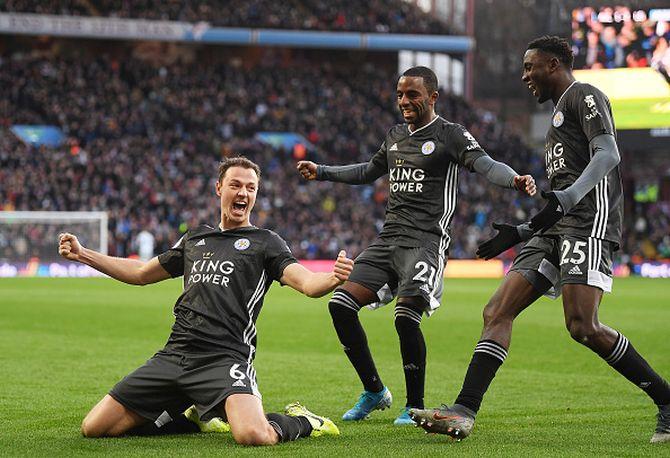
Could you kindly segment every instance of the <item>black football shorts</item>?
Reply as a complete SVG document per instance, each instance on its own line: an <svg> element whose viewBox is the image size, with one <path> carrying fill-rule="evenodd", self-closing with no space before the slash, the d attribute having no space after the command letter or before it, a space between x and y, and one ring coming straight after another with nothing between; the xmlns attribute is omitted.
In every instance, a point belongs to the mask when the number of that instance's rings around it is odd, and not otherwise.
<svg viewBox="0 0 670 458"><path fill-rule="evenodd" d="M447 260L446 255L441 254L435 244L431 244L421 247L403 247L376 242L363 251L356 259L349 281L360 284L377 293L380 301L367 306L374 309L389 303L395 296L402 297L423 297L427 305L425 312L430 316L440 305L443 288L443 275Z"/></svg>
<svg viewBox="0 0 670 458"><path fill-rule="evenodd" d="M539 291L553 297L560 295L560 286L567 284L583 284L596 287L606 292L611 292L612 286L612 243L605 240L582 236L561 235L559 236L535 236L529 240L516 257L510 270L519 272Z"/></svg>
<svg viewBox="0 0 670 458"><path fill-rule="evenodd" d="M171 416L178 415L194 403L201 418L211 416L213 410L230 395L240 393L252 394L261 397L257 387L255 371L253 365L244 360L223 358L219 355L204 355L178 354L170 351L162 350L156 354L143 365L125 377L113 387L109 393L114 399L143 417L155 422L165 411ZM225 416L225 412L215 412L217 416Z"/></svg>

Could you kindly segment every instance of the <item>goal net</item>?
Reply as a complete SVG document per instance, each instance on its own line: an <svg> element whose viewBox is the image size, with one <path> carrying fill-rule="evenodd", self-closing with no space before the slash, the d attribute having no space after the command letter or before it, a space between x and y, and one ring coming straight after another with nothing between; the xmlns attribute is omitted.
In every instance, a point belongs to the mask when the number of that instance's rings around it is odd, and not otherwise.
<svg viewBox="0 0 670 458"><path fill-rule="evenodd" d="M69 262L58 255L57 246L58 233L69 232L75 234L83 245L107 254L107 230L108 218L106 212L0 211L0 277L25 276L89 276L94 274L93 270L81 264Z"/></svg>

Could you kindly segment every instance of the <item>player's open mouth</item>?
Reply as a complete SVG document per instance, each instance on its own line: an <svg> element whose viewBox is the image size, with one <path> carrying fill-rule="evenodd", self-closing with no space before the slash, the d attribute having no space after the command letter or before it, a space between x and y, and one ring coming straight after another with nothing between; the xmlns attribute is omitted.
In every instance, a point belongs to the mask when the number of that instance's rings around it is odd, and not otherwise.
<svg viewBox="0 0 670 458"><path fill-rule="evenodd" d="M234 214L242 215L244 214L246 210L248 205L247 202L243 201L235 201L237 202L233 202L233 204L232 209Z"/></svg>
<svg viewBox="0 0 670 458"><path fill-rule="evenodd" d="M537 96L538 94L538 93L534 85L530 83L527 86L534 96Z"/></svg>
<svg viewBox="0 0 670 458"><path fill-rule="evenodd" d="M403 117L408 117L413 115L414 111L415 110L407 109L402 109L402 113Z"/></svg>

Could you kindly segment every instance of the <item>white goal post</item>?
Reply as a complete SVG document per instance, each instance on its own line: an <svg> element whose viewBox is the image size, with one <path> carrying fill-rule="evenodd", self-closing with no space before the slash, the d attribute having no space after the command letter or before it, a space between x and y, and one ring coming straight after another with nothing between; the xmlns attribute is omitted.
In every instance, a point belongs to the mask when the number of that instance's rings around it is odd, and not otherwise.
<svg viewBox="0 0 670 458"><path fill-rule="evenodd" d="M57 235L62 232L70 232L75 234L84 245L107 255L108 233L108 217L106 212L100 211L0 211L0 264L6 269L12 266L19 270L26 269L26 265L47 266L54 263L67 263L57 254Z"/></svg>

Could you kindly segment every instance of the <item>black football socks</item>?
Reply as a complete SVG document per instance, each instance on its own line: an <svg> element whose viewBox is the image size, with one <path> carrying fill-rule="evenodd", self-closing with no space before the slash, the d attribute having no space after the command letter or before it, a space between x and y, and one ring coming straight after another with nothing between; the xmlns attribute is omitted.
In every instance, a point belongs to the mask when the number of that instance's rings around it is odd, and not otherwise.
<svg viewBox="0 0 670 458"><path fill-rule="evenodd" d="M617 332L618 336L610 354L604 358L606 362L627 379L647 393L658 406L670 404L670 388L666 380L654 371L647 362L634 348L625 336Z"/></svg>
<svg viewBox="0 0 670 458"><path fill-rule="evenodd" d="M407 398L406 406L416 408L424 408L424 394L426 359L426 344L420 326L422 315L416 308L401 304L397 304L395 310L395 326L399 337L401 353L405 378Z"/></svg>
<svg viewBox="0 0 670 458"><path fill-rule="evenodd" d="M329 309L336 332L345 352L363 384L365 390L376 393L381 391L384 387L381 381L369 349L367 338L359 319L358 315L361 305L347 292L338 288L334 293L329 303Z"/></svg>
<svg viewBox="0 0 670 458"><path fill-rule="evenodd" d="M479 410L483 397L495 375L498 369L506 359L507 355L507 351L503 346L492 340L481 340L476 346L464 380L462 388L455 402L456 403L466 407L475 413Z"/></svg>
<svg viewBox="0 0 670 458"><path fill-rule="evenodd" d="M313 429L308 419L303 416L297 416L295 417L282 414L272 413L267 413L266 417L269 423L278 434L280 442L286 442L296 440L303 437L308 437L311 433Z"/></svg>

